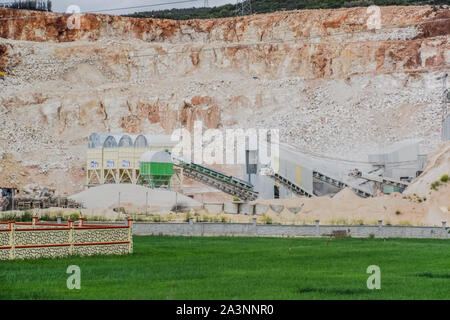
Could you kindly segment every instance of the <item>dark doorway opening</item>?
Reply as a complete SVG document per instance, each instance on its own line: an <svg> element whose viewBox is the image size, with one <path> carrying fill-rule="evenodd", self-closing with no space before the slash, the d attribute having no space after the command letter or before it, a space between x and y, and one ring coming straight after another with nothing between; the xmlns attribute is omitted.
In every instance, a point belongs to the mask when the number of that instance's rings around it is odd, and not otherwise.
<svg viewBox="0 0 450 320"><path fill-rule="evenodd" d="M274 186L274 197L275 199L279 199L279 193L280 195L279 188L279 187L275 185Z"/></svg>

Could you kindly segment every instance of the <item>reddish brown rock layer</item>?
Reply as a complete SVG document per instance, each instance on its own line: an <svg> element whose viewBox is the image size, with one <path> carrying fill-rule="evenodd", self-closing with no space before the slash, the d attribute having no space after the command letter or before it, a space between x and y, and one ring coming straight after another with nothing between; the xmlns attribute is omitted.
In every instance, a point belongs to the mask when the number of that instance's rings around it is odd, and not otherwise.
<svg viewBox="0 0 450 320"><path fill-rule="evenodd" d="M70 30L67 26L68 15L20 10L15 10L0 8L0 37L19 40L34 41L54 41L63 42L81 40L96 40L107 37L118 37L124 39L134 38L152 42L187 42L199 40L233 42L249 39L256 41L262 41L271 39L281 26L287 33L292 33L297 37L308 37L314 35L327 35L342 31L346 32L368 30L366 25L369 15L366 7L331 10L309 10L282 12L233 18L178 21L163 19L141 18L131 18L107 15L89 14L83 14L80 19L80 30ZM382 27L387 27L423 23L420 27L421 31L419 37L431 37L448 34L450 26L450 20L438 21L450 17L449 10L439 10L428 6L420 7L409 6L407 7L381 7L381 15Z"/></svg>

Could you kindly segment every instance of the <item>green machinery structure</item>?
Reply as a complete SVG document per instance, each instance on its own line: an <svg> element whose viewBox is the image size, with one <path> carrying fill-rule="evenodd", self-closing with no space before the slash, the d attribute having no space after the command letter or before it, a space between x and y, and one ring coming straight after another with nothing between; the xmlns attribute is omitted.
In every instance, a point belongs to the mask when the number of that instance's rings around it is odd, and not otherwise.
<svg viewBox="0 0 450 320"><path fill-rule="evenodd" d="M236 196L245 201L251 201L257 199L258 193L253 190L253 185L248 182L221 172L190 161L187 161L179 157L173 155L172 157L174 161L175 166L182 168L184 175L229 194Z"/></svg>
<svg viewBox="0 0 450 320"><path fill-rule="evenodd" d="M140 159L139 164L140 173L142 184L146 185L152 188L166 188L170 189L170 182L172 177L174 173L174 168L171 155L166 151L149 151L144 153Z"/></svg>

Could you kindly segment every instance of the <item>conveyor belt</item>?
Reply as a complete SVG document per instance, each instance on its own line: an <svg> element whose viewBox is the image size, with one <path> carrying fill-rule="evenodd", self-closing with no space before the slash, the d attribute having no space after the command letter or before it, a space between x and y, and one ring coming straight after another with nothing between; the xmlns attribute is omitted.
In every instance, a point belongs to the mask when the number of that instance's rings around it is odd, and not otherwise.
<svg viewBox="0 0 450 320"><path fill-rule="evenodd" d="M380 176L364 173L356 169L348 175L355 177L361 178L370 181L383 185L388 185L398 187L402 189L406 189L407 188L409 184L408 182L396 180L392 178Z"/></svg>
<svg viewBox="0 0 450 320"><path fill-rule="evenodd" d="M313 171L313 177L323 182L327 183L340 189L343 189L347 187L351 189L358 195L365 198L368 197L372 197L373 195L363 190L356 187L351 186L341 181L336 179L317 171Z"/></svg>
<svg viewBox="0 0 450 320"><path fill-rule="evenodd" d="M312 193L307 191L295 183L283 176L270 170L266 170L264 174L265 175L270 177L277 181L290 190L297 194L309 197L314 197L314 193L313 195Z"/></svg>
<svg viewBox="0 0 450 320"><path fill-rule="evenodd" d="M227 175L219 171L191 162L187 162L180 158L174 157L174 165L183 168L183 174L190 178L191 178L229 194L236 196L243 200L250 201L255 200L259 196L257 192L253 190L253 185L241 179Z"/></svg>

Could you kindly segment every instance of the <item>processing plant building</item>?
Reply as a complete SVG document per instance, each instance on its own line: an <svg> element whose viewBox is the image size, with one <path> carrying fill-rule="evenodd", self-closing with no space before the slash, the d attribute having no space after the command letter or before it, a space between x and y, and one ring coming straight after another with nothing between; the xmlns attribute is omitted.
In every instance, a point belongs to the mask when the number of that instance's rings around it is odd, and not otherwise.
<svg viewBox="0 0 450 320"><path fill-rule="evenodd" d="M142 183L142 178L140 172L140 162L141 158L146 152L171 151L177 142L171 141L171 136L165 135L135 135L124 133L100 133L91 133L88 139L88 146L86 158L86 182L87 186L93 186L102 184L117 183L128 183L137 184ZM182 184L182 173L175 168L171 184L175 187Z"/></svg>

